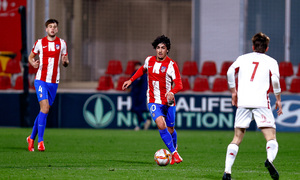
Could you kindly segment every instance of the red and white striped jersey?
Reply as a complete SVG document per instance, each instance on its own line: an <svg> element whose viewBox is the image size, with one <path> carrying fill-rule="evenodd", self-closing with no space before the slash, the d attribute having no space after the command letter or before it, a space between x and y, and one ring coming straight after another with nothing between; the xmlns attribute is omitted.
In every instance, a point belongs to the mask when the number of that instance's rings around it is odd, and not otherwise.
<svg viewBox="0 0 300 180"><path fill-rule="evenodd" d="M65 41L64 40L57 37L54 41L49 41L46 36L44 38L37 40L32 49L33 54L39 54L40 64L39 63L39 68L36 75L36 80L40 80L44 81L48 83L59 83L60 73L59 63L60 63L62 56L63 55L67 55L67 46Z"/></svg>
<svg viewBox="0 0 300 180"><path fill-rule="evenodd" d="M168 55L164 61L157 61L156 56L148 56L145 61L145 64L141 67L148 72L148 82L147 99L148 103L154 103L166 105L168 104L167 99L165 96L166 93L170 91L174 93L174 94L178 92L176 87L175 86L172 90L172 86L174 81L176 86L181 86L180 91L182 87L180 73L177 65L174 60L170 59Z"/></svg>

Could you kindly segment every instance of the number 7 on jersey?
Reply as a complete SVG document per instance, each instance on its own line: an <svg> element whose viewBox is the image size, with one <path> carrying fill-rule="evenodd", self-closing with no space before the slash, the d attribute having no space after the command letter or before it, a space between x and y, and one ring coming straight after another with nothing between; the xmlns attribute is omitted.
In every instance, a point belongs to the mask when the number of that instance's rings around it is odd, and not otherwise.
<svg viewBox="0 0 300 180"><path fill-rule="evenodd" d="M256 73L257 68L259 64L259 62L254 62L252 63L256 65L255 66L251 77L250 81L253 81L254 77Z"/></svg>

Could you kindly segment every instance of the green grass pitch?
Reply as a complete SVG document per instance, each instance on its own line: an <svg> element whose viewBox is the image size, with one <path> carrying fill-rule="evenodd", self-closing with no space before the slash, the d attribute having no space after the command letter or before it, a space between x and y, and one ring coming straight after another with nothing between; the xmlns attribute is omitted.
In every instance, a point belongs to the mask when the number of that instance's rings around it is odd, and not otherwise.
<svg viewBox="0 0 300 180"><path fill-rule="evenodd" d="M44 138L45 142L46 152L37 152L37 141L35 145L36 152L28 152L27 147L26 138L32 130L28 128L0 128L0 135L1 139L0 148L0 179L73 179L71 180L80 179L209 179L207 180L221 179L224 169L225 155L228 143L232 140L233 131L225 131L177 130L178 136L179 152L183 159L183 163L161 167L156 164L153 159L155 151L161 148L166 148L161 139L157 130L140 131L124 130L82 129L46 129ZM252 132L248 131L241 145L234 165L232 171L232 178L236 180L242 180L253 179L258 180L271 179L267 170L264 166L264 162L266 158L265 148L266 144L261 132ZM276 159L274 163L280 175L280 180L293 180L300 179L300 152L299 133L277 133L277 139L279 143L279 151Z"/></svg>

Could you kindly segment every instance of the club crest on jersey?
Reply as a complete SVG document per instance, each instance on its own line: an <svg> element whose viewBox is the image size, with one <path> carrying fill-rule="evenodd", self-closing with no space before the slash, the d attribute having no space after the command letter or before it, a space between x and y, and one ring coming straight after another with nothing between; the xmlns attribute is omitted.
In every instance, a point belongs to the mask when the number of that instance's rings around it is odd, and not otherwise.
<svg viewBox="0 0 300 180"><path fill-rule="evenodd" d="M161 67L161 72L164 73L166 71L166 67L164 66Z"/></svg>
<svg viewBox="0 0 300 180"><path fill-rule="evenodd" d="M58 44L56 44L56 48L57 50L60 49L60 45Z"/></svg>

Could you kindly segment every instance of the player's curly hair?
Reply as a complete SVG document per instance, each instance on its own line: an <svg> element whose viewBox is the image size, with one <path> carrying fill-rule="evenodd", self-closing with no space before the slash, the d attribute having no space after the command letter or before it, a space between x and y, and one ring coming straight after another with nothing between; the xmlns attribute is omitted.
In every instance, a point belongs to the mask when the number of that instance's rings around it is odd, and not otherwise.
<svg viewBox="0 0 300 180"><path fill-rule="evenodd" d="M152 45L155 50L157 46L157 45L161 43L165 44L167 48L168 51L170 51L171 46L170 39L164 35L160 35L162 36L158 36L153 42Z"/></svg>
<svg viewBox="0 0 300 180"><path fill-rule="evenodd" d="M45 25L46 29L48 25L52 23L56 23L58 27L59 22L58 24L58 21L55 19L48 19L45 23Z"/></svg>
<svg viewBox="0 0 300 180"><path fill-rule="evenodd" d="M252 42L254 47L254 51L257 52L261 53L265 53L268 47L270 40L270 38L265 34L261 32L260 32L256 34L255 34L252 39Z"/></svg>

